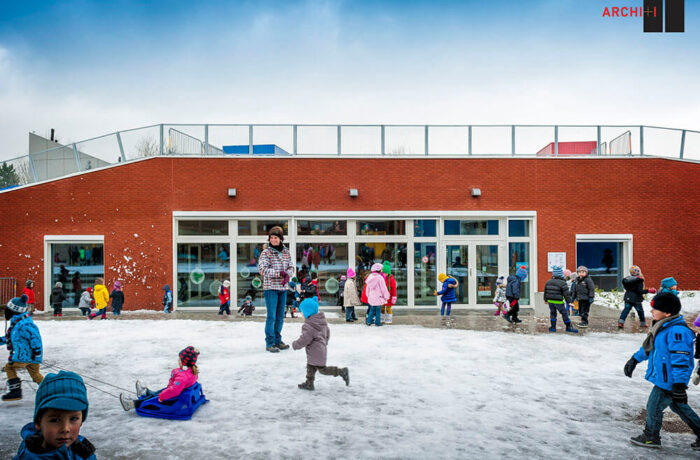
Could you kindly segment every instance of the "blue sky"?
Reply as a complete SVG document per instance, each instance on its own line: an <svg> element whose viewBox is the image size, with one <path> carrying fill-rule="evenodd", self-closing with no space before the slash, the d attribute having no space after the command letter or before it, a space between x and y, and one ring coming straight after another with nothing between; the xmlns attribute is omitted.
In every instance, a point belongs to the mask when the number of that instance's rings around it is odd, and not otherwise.
<svg viewBox="0 0 700 460"><path fill-rule="evenodd" d="M686 2L686 32L682 34L643 34L641 19L602 18L603 6L641 6L642 0L454 1L353 2L349 1L166 2L14 1L0 1L0 159L26 154L28 131L45 134L56 127L62 141L75 141L112 131L157 123L476 123L619 123L658 125L699 129L700 111L700 2ZM647 91L659 80L667 84L660 91Z"/></svg>

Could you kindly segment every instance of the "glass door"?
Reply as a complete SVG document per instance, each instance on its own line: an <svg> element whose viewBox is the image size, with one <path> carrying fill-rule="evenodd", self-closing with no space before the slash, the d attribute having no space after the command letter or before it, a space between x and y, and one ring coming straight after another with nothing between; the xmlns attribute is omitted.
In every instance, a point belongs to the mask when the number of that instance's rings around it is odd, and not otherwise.
<svg viewBox="0 0 700 460"><path fill-rule="evenodd" d="M449 276L454 277L458 282L457 293L457 304L466 304L470 303L469 294L470 290L469 285L469 263L470 259L469 254L469 244L456 244L454 245L447 245L445 251L446 259L446 269L445 273ZM438 290L442 289L442 285L438 283Z"/></svg>
<svg viewBox="0 0 700 460"><path fill-rule="evenodd" d="M499 275L498 264L498 244L475 244L475 250L476 280L475 278L477 296L476 297L476 304L481 305L488 304L492 304L496 288L496 282Z"/></svg>
<svg viewBox="0 0 700 460"><path fill-rule="evenodd" d="M497 242L466 242L462 244L451 244L445 246L445 273L458 281L459 285L457 289L457 304L474 306L491 304L496 291L496 282L499 275L499 246ZM437 284L440 290L441 285Z"/></svg>

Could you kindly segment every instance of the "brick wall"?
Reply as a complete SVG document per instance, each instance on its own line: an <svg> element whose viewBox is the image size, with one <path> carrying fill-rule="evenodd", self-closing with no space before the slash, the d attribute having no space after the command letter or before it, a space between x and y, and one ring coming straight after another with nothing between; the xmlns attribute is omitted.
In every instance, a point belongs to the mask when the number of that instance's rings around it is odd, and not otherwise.
<svg viewBox="0 0 700 460"><path fill-rule="evenodd" d="M37 302L43 304L43 235L104 234L106 275L109 287L116 276L125 281L128 308L158 308L162 294L162 285L172 281L172 211L319 210L359 211L378 210L535 210L538 216L538 291L550 276L546 270L546 252L566 252L572 268L576 234L633 233L633 259L646 275L648 285L657 286L662 277L675 276L681 289L700 289L698 262L700 242L700 164L653 158L608 159L604 158L558 159L554 158L502 159L462 158L457 159L397 158L176 158L158 157L0 193L0 276L16 276L20 290L28 277L36 281ZM468 191L473 187L481 188L483 196L473 199ZM238 189L236 198L226 196L229 186ZM357 199L348 196L350 187L360 190Z"/></svg>

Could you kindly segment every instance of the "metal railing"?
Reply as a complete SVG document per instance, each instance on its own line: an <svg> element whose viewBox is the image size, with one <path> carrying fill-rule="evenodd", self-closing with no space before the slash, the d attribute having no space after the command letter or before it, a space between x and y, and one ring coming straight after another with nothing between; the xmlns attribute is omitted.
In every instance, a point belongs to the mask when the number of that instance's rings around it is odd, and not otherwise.
<svg viewBox="0 0 700 460"><path fill-rule="evenodd" d="M0 188L52 179L108 165L159 155L227 156L243 155L267 156L281 153L299 156L389 156L398 157L443 156L465 157L474 156L616 156L654 156L699 161L700 157L700 131L652 126L628 125L333 125L311 124L158 124L120 131L36 152L0 162L4 169Z"/></svg>

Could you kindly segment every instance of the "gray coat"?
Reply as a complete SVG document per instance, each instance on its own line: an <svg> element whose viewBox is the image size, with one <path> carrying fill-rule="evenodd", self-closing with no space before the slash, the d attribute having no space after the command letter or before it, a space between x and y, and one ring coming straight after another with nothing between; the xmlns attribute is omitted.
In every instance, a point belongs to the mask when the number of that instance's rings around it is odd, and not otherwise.
<svg viewBox="0 0 700 460"><path fill-rule="evenodd" d="M305 346L307 355L307 363L316 366L326 366L327 352L327 344L330 337L330 333L325 316L323 312L319 312L306 318L305 322L302 326L302 332L300 337L292 343L293 349L298 350Z"/></svg>

